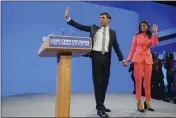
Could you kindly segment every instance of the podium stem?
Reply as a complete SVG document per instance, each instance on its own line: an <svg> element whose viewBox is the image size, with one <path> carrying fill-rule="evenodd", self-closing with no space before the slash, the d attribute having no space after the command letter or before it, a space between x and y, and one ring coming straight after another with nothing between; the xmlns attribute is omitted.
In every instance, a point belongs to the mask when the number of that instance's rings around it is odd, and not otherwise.
<svg viewBox="0 0 176 118"><path fill-rule="evenodd" d="M55 111L55 117L70 117L70 102L71 86L71 57L72 59L71 55L60 55L60 61L57 65L57 77L56 94Z"/></svg>

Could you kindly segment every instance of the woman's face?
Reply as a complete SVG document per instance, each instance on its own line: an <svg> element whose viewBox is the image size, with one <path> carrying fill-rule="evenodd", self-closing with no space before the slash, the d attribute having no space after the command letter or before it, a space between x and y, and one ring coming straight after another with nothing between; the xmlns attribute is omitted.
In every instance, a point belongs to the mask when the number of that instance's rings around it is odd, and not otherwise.
<svg viewBox="0 0 176 118"><path fill-rule="evenodd" d="M145 23L141 23L140 26L141 33L142 32L146 32L148 28L146 24Z"/></svg>

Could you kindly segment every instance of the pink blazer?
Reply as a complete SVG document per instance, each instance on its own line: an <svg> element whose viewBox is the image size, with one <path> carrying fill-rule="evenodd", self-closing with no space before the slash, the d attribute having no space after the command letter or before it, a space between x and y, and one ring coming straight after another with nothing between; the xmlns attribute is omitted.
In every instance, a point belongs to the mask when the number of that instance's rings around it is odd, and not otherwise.
<svg viewBox="0 0 176 118"><path fill-rule="evenodd" d="M159 35L155 34L154 35L150 40L147 36L146 38L142 33L140 34L138 34L134 36L130 52L129 53L128 59L127 60L129 61L141 63L144 61L148 64L153 64L153 61L151 53L150 48L151 45L156 46L158 46L158 36Z"/></svg>

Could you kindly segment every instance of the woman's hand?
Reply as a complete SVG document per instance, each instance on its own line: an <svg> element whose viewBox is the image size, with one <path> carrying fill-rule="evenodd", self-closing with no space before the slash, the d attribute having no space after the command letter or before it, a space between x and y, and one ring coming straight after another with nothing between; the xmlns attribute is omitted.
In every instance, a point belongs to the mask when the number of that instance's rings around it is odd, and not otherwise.
<svg viewBox="0 0 176 118"><path fill-rule="evenodd" d="M129 61L126 60L122 61L122 62L124 66L128 66L128 62Z"/></svg>
<svg viewBox="0 0 176 118"><path fill-rule="evenodd" d="M157 33L158 29L158 26L155 24L154 23L152 30L153 28L153 32L156 33Z"/></svg>

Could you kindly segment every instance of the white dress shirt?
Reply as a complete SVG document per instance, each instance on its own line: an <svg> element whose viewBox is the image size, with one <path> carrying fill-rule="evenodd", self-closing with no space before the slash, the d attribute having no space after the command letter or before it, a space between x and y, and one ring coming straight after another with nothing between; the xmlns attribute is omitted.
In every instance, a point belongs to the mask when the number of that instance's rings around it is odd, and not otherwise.
<svg viewBox="0 0 176 118"><path fill-rule="evenodd" d="M109 27L106 27L105 30L105 38L103 38L103 33L104 27L101 27L96 33L93 39L94 44L93 49L94 51L98 51L102 52L102 44L104 39L105 41L105 52L106 52L110 51L108 50L109 44Z"/></svg>

